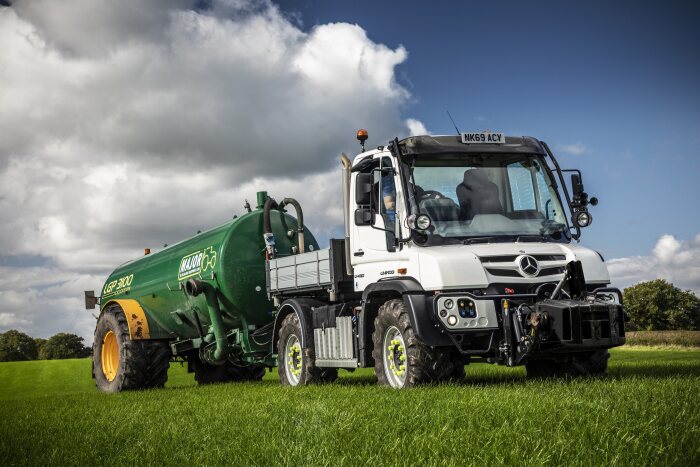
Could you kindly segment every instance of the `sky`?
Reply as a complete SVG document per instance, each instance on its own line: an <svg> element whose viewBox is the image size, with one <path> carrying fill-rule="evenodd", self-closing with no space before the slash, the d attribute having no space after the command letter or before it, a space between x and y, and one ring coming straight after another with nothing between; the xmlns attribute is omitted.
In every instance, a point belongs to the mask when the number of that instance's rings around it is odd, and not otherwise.
<svg viewBox="0 0 700 467"><path fill-rule="evenodd" d="M448 109L461 131L495 130L511 135L532 135L549 143L563 167L582 169L586 190L601 200L592 210L594 223L583 232L582 243L604 254L616 287L660 277L700 294L700 222L696 205L700 198L700 52L700 5L696 2L557 2L551 1L433 2L190 0L14 0L0 10L0 332L17 328L38 338L73 331L91 343L95 317L83 308L82 291L99 290L112 268L150 248L156 250L242 213L245 199L253 200L258 189L277 197L294 196L303 204L306 222L322 243L341 233L342 213L338 154L359 152L353 132L366 127L371 147L412 133L453 134Z"/></svg>

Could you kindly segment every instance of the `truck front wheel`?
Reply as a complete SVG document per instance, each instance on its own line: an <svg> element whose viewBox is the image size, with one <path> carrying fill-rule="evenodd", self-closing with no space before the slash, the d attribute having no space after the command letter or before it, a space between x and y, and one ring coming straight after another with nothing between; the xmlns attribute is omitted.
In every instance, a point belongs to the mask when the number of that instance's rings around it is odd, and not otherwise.
<svg viewBox="0 0 700 467"><path fill-rule="evenodd" d="M380 308L374 325L373 342L374 346L373 355L375 362L375 372L380 384L396 388L412 387L420 384L447 380L454 375L460 375L451 354L451 349L432 348L423 344L417 337L413 329L403 299L394 299L386 302Z"/></svg>
<svg viewBox="0 0 700 467"><path fill-rule="evenodd" d="M162 387L167 380L171 352L167 342L152 340L131 340L126 318L122 309L118 304L108 306L101 314L98 320L94 336L93 351L93 369L97 388L104 392L118 392L126 390Z"/></svg>
<svg viewBox="0 0 700 467"><path fill-rule="evenodd" d="M573 355L568 357L562 361L546 360L537 360L526 363L526 373L529 378L577 377L588 376L601 376L607 373L608 360L610 356L608 350L598 350L591 352L587 352Z"/></svg>

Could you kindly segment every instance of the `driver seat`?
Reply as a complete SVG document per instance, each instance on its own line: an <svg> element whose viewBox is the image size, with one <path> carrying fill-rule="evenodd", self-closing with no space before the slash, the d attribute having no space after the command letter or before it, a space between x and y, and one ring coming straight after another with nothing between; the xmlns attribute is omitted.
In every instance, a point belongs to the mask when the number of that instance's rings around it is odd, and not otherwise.
<svg viewBox="0 0 700 467"><path fill-rule="evenodd" d="M496 184L488 180L484 170L476 168L464 171L463 182L456 187L456 193L460 207L460 218L463 220L472 220L476 214L503 214L503 209L499 197L498 188Z"/></svg>

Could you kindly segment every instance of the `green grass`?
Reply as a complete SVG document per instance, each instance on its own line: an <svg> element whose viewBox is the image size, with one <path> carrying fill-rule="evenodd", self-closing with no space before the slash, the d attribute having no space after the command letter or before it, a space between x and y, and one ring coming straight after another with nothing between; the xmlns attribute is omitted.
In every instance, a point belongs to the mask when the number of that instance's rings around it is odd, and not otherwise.
<svg viewBox="0 0 700 467"><path fill-rule="evenodd" d="M700 347L700 331L636 331L632 332L627 332L626 336L628 345L637 346L677 347Z"/></svg>
<svg viewBox="0 0 700 467"><path fill-rule="evenodd" d="M638 348L614 349L607 378L560 381L525 381L523 370L476 364L467 367L468 380L460 385L444 385L400 391L377 387L371 370L359 370L353 374L342 372L337 384L293 389L279 386L275 372L266 376L264 382L197 387L181 365L172 366L167 389L106 395L97 392L90 377L90 360L0 363L0 462L4 465L204 464L249 465L477 465L502 463L532 465L700 465L700 349L676 351Z"/></svg>

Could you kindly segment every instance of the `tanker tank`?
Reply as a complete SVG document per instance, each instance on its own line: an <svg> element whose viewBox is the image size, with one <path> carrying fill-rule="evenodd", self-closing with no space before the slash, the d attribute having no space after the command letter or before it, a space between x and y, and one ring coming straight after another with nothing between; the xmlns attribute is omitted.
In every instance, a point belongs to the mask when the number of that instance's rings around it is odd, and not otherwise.
<svg viewBox="0 0 700 467"><path fill-rule="evenodd" d="M264 192L258 192L256 208L224 224L156 252L123 264L113 271L104 285L99 300L102 318L106 312L118 315L122 310L130 338L121 344L124 349L137 342L143 347L150 343L163 349L168 348L172 355L184 356L198 380L225 381L232 371L230 361L242 366L263 362L264 366L272 366L275 362L271 355L265 355L269 346L263 344L260 332L271 331L275 308L267 294L266 281L266 252L272 247L276 256L281 257L319 249L313 234L304 227L301 209L296 201L286 198L279 206ZM105 376L106 382L101 389L109 391L117 377L121 357L119 343L118 323L108 330L101 330L99 319L94 344L100 347L93 362L93 368L102 367L103 371L93 371L100 387L100 378ZM296 208L299 221L283 210L291 204ZM254 335L258 331L257 343Z"/></svg>

